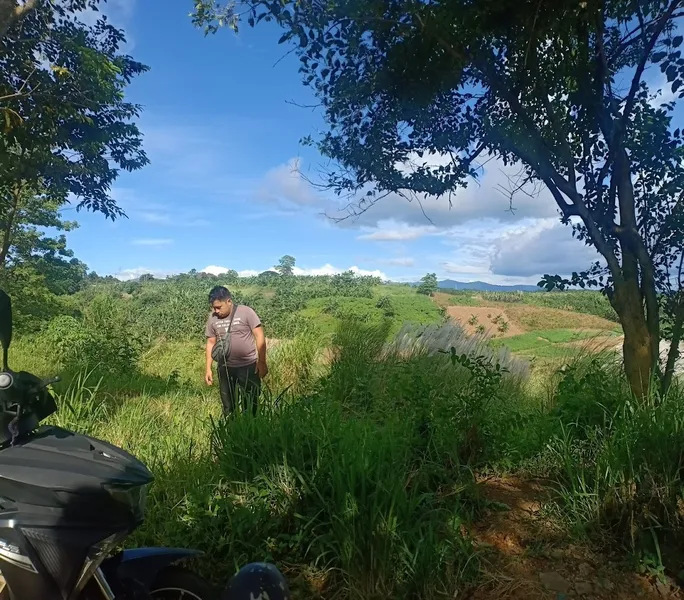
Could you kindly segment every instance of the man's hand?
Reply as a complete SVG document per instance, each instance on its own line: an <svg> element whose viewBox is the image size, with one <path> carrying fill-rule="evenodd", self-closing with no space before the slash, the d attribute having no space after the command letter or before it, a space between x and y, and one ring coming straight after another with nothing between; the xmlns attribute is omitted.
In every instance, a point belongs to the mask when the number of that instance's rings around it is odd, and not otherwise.
<svg viewBox="0 0 684 600"><path fill-rule="evenodd" d="M206 371L205 376L205 381L208 386L212 386L213 384L213 373L211 369L210 369Z"/></svg>
<svg viewBox="0 0 684 600"><path fill-rule="evenodd" d="M264 361L258 361L257 364L257 372L260 378L260 379L264 379L267 375L268 373L268 367L266 362Z"/></svg>

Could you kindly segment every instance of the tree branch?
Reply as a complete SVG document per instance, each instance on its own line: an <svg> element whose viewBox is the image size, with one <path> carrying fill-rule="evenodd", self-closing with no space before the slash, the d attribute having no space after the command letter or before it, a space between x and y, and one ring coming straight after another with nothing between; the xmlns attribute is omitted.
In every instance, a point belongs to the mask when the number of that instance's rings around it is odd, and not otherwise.
<svg viewBox="0 0 684 600"><path fill-rule="evenodd" d="M683 0L672 0L668 8L658 20L654 30L646 46L640 59L633 77L630 89L622 116L621 129L620 133L625 131L629 117L634 107L636 97L646 65L656 43L667 23Z"/></svg>

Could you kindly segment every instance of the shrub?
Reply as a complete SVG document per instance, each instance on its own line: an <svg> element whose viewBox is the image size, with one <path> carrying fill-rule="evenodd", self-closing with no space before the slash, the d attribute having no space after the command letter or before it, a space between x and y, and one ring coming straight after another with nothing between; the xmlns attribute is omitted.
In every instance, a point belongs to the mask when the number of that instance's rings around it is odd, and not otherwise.
<svg viewBox="0 0 684 600"><path fill-rule="evenodd" d="M77 371L89 367L112 373L130 373L137 370L137 362L142 351L143 345L130 314L126 313L125 306L117 305L111 298L101 295L94 298L83 311L83 317L79 319L69 316L60 316L52 321L38 339L38 343L52 355L59 368Z"/></svg>

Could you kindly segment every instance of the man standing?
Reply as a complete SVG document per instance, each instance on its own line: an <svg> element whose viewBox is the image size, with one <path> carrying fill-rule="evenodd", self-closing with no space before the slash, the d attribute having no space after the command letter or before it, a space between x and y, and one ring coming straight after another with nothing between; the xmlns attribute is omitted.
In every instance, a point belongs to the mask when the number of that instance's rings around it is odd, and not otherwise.
<svg viewBox="0 0 684 600"><path fill-rule="evenodd" d="M268 373L265 336L260 319L252 308L234 303L228 288L217 286L210 291L209 300L212 311L206 325L206 366L205 381L210 387L213 383L212 363L216 359L220 393L224 415L232 414L240 395L244 398L243 411L247 411L247 402L251 405L253 414L256 414L258 397L261 391L261 381Z"/></svg>

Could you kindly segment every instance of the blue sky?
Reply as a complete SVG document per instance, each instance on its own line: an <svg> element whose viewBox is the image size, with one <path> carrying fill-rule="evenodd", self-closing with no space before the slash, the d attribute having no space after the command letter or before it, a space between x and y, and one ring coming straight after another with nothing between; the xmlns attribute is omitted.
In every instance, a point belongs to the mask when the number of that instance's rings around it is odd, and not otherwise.
<svg viewBox="0 0 684 600"><path fill-rule="evenodd" d="M216 272L228 268L247 273L270 269L284 253L295 256L301 272L320 273L354 269L398 280L413 280L430 271L442 278L509 283L536 283L542 273L567 273L587 267L596 252L573 240L568 229L559 225L552 199L543 192L537 198L518 197L515 214L507 213L508 200L497 188L507 182L504 167L494 164L487 169L481 182L458 193L452 210L445 200L426 199L423 205L433 224L426 220L418 205L392 196L357 220L336 224L325 216L335 199L326 198L295 173L296 165L313 179L323 159L313 150L299 145L299 139L324 127L320 114L288 103L313 104L313 94L301 84L296 55L285 56L288 48L277 44L279 31L269 24L243 29L238 37L227 30L209 38L191 25L191 0L109 0L106 10L113 22L127 31L129 53L151 67L129 87L129 98L145 107L140 123L151 164L134 174L122 173L112 193L129 218L110 222L97 214L65 212L65 217L76 218L82 227L69 234L69 243L78 257L99 273L128 278L147 272L161 276L196 269Z"/></svg>

